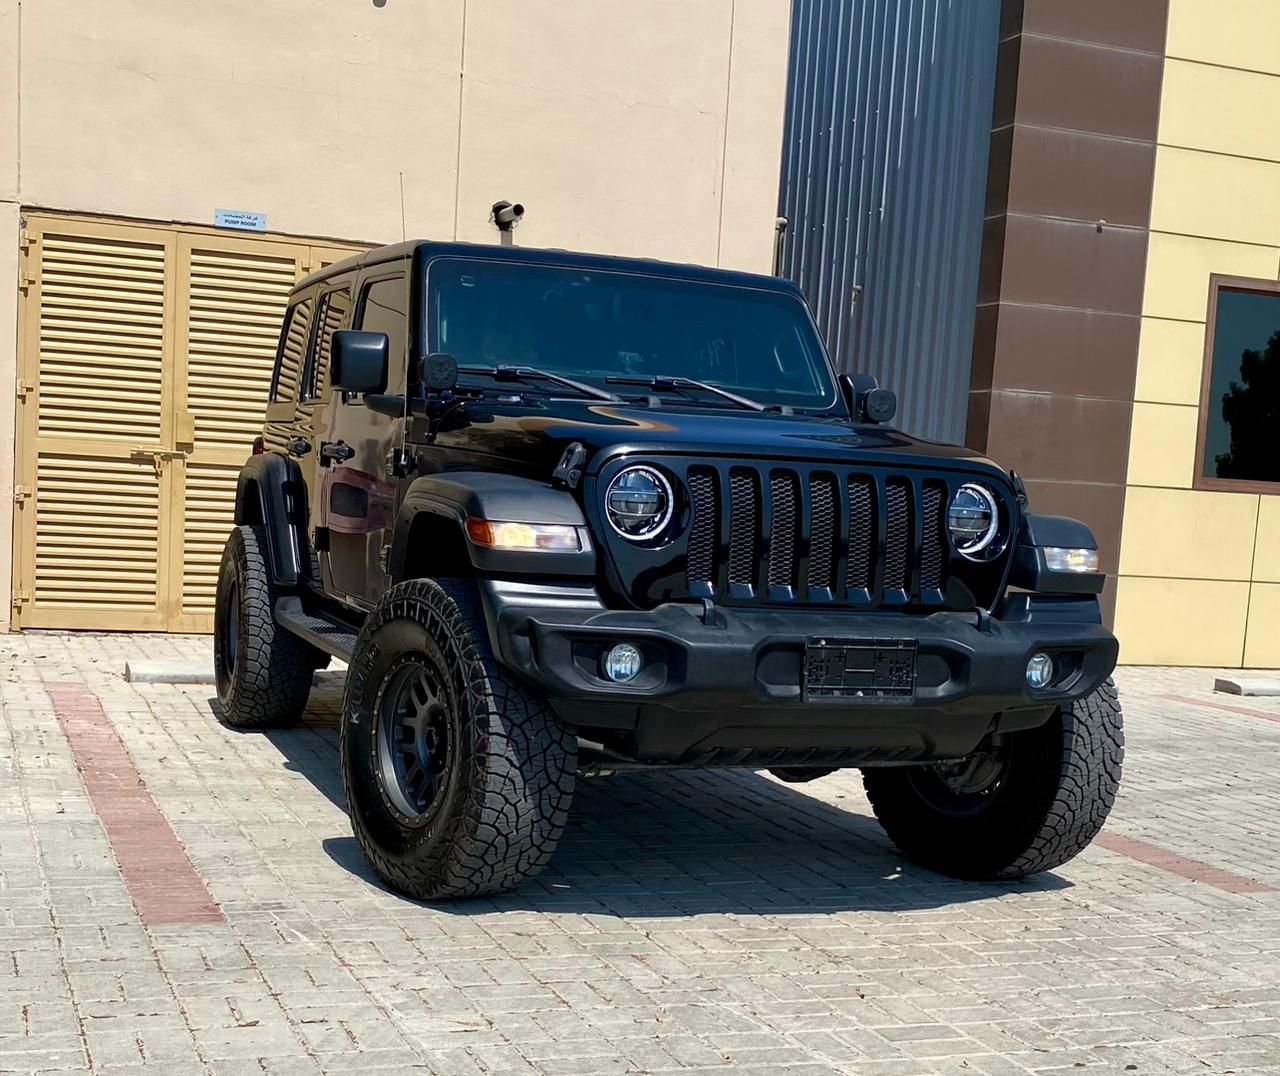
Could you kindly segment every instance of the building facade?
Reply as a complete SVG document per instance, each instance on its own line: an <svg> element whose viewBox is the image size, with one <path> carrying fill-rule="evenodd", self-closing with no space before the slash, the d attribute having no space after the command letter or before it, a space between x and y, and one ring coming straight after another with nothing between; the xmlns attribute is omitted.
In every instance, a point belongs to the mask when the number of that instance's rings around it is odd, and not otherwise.
<svg viewBox="0 0 1280 1076"><path fill-rule="evenodd" d="M1280 210L1280 130L1274 110L1280 95L1280 7L1269 0L1131 0L1127 3L1007 0L1003 5L969 410L968 440L1024 474L1036 508L1086 518L1100 539L1109 576L1105 597L1126 663L1280 667Z"/></svg>
<svg viewBox="0 0 1280 1076"><path fill-rule="evenodd" d="M1280 2L1264 0L655 0L641 10L617 0L368 0L340 5L232 0L219 4L0 0L0 384L16 387L0 410L0 444L13 444L14 472L1 474L0 626L205 630L234 475L258 423L283 295L308 268L402 235L495 242L488 207L503 197L529 206L516 242L770 270L777 213L790 222L779 267L805 289L838 366L872 372L901 393L908 431L967 442L1023 475L1037 510L1084 518L1098 535L1108 577L1104 600L1127 662L1280 667L1280 123Z"/></svg>
<svg viewBox="0 0 1280 1076"><path fill-rule="evenodd" d="M1108 579L1102 601L1127 663L1280 666L1280 130L1280 4L1271 0L1004 0L796 0L781 196L792 245L784 262L814 304L837 363L872 372L905 395L902 422L912 432L963 440L1023 475L1036 510L1083 518L1097 535Z"/></svg>
<svg viewBox="0 0 1280 1076"><path fill-rule="evenodd" d="M505 198L528 206L516 242L770 270L787 58L788 0L657 0L638 11L621 0L375 0L319 5L301 0L226 0L217 4L0 0L0 384L0 444L13 446L15 469L0 476L0 591L0 629L28 626L207 631L219 551L229 520L234 478L259 424L284 296L300 274L366 246L412 236L493 242L490 205Z"/></svg>

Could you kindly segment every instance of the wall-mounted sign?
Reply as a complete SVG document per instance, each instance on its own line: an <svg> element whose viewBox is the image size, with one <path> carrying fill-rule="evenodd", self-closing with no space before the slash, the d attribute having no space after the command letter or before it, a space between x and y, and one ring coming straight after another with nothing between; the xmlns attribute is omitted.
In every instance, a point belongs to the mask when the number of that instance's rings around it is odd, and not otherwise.
<svg viewBox="0 0 1280 1076"><path fill-rule="evenodd" d="M266 231L267 218L265 214L245 211L222 209L215 209L215 226L244 230L261 231Z"/></svg>

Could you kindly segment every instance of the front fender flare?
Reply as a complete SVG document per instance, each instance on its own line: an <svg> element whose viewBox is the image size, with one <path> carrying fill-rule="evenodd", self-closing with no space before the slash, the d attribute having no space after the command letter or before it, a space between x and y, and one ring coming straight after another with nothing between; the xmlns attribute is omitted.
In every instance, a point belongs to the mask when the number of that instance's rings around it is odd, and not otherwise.
<svg viewBox="0 0 1280 1076"><path fill-rule="evenodd" d="M467 471L418 477L407 489L397 516L388 566L392 580L401 580L409 554L410 539L416 517L425 512L451 521L460 529L473 567L485 572L575 576L594 576L596 568L595 550L581 508L571 493L541 481L498 473ZM476 545L466 539L465 522L469 517L498 521L568 525L577 528L582 548L578 551L528 551L498 550Z"/></svg>

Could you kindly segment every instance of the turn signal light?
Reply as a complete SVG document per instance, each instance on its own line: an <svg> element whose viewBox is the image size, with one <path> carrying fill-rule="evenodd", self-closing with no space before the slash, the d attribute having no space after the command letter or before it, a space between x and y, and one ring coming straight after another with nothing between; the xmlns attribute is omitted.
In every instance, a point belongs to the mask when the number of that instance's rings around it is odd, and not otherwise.
<svg viewBox="0 0 1280 1076"><path fill-rule="evenodd" d="M1044 551L1046 567L1051 571L1077 573L1095 573L1099 571L1099 558L1097 549L1058 547L1045 547Z"/></svg>
<svg viewBox="0 0 1280 1076"><path fill-rule="evenodd" d="M494 521L471 517L466 520L467 536L476 545L495 549L529 551L580 551L581 545L577 528L571 525L537 524L503 521Z"/></svg>

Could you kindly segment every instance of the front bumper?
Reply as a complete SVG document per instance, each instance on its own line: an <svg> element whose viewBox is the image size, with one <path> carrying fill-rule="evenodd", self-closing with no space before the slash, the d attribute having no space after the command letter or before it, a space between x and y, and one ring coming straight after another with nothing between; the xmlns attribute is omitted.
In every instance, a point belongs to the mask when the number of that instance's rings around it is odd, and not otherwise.
<svg viewBox="0 0 1280 1076"><path fill-rule="evenodd" d="M1055 708L1095 691L1115 667L1118 647L1114 636L1098 621L1096 600L1023 599L1006 607L1003 618L956 612L924 614L806 610L746 610L675 602L646 611L605 610L589 587L567 589L487 580L482 589L492 642L501 660L547 695L561 716L584 728L625 730L628 750L663 761L687 761L700 749L887 750L898 760L964 755L989 731L1031 727L1046 720ZM909 698L844 698L805 701L801 685L806 642L820 638L847 640L915 639L918 648L915 693ZM605 679L600 670L600 656L619 641L639 647L646 663L636 680L620 686ZM1037 651L1051 654L1060 673L1047 689L1032 692L1024 679L1028 659Z"/></svg>

